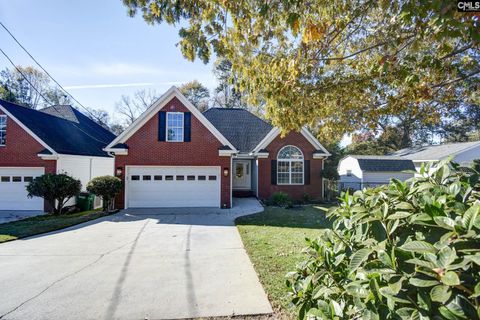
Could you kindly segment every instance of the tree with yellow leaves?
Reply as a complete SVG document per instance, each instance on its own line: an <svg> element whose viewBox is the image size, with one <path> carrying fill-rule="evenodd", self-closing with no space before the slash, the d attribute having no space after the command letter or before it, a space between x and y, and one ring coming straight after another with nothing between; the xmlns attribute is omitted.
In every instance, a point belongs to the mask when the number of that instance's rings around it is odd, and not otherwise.
<svg viewBox="0 0 480 320"><path fill-rule="evenodd" d="M181 53L189 60L200 59L206 63L214 54L231 62L234 76L241 90L250 103L261 103L265 105L267 118L285 131L297 130L306 124L319 129L321 139L337 138L345 133L364 129L377 130L382 119L409 114L425 124L433 124L463 103L479 104L479 16L458 11L454 1L411 0L361 0L357 1L293 0L238 0L234 1L222 0L122 0L133 17L138 11L149 24L164 23L182 26L179 32Z"/></svg>

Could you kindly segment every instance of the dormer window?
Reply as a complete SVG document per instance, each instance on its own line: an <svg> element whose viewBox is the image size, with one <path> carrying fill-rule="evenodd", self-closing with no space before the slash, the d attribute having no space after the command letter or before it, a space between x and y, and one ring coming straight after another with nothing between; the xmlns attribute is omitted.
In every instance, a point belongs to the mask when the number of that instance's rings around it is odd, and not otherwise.
<svg viewBox="0 0 480 320"><path fill-rule="evenodd" d="M167 112L166 119L166 141L171 142L184 142L184 113L180 112Z"/></svg>
<svg viewBox="0 0 480 320"><path fill-rule="evenodd" d="M0 146L5 146L6 144L6 138L7 120L7 116L5 115L0 115Z"/></svg>

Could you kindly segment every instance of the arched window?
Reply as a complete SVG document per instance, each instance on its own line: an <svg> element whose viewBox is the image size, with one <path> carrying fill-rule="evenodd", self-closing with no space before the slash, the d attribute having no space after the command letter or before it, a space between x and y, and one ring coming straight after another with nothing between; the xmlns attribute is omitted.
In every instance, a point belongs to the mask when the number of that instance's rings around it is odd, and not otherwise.
<svg viewBox="0 0 480 320"><path fill-rule="evenodd" d="M289 145L282 148L279 152L277 158L277 184L304 184L304 159L303 154L300 149L294 146Z"/></svg>

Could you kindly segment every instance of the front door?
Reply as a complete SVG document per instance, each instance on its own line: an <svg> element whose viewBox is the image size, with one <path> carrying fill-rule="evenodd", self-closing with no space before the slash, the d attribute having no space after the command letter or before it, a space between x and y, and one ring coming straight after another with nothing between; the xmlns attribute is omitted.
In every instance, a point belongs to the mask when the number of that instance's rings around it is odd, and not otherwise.
<svg viewBox="0 0 480 320"><path fill-rule="evenodd" d="M233 174L233 189L242 189L251 190L251 165L249 160L234 160L233 165L234 169Z"/></svg>

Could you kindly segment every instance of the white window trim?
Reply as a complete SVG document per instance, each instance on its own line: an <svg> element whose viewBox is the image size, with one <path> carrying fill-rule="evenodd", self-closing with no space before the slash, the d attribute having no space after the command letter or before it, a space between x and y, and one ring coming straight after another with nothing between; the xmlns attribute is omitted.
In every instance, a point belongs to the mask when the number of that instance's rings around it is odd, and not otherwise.
<svg viewBox="0 0 480 320"><path fill-rule="evenodd" d="M5 130L0 130L0 131L4 131L5 133L5 137L6 135L7 127L8 123L7 125L8 118L7 120L7 115L0 115L0 119L5 119ZM6 137L5 139L5 143L1 144L0 142L0 147L6 146Z"/></svg>
<svg viewBox="0 0 480 320"><path fill-rule="evenodd" d="M277 154L277 185L304 185L305 183L305 168L304 155L301 149L293 145L287 145L283 147L282 147ZM293 147L299 150L302 155L302 159L279 159L280 152L285 148L287 148L288 147ZM291 167L292 162L301 162L302 164L302 172L301 170L302 178L302 183L292 183L292 165ZM279 174L282 173L284 174L288 172L279 172L278 167L279 169L279 163L281 162L288 162L289 164L289 172L288 170L289 182L287 183L279 183ZM299 172L294 172L297 173Z"/></svg>
<svg viewBox="0 0 480 320"><path fill-rule="evenodd" d="M184 136L184 124L185 126L184 119L184 113L182 112L168 112L167 111L165 123L166 122L165 126L166 132L165 141L168 142L184 142L185 137ZM176 141L178 140L169 140L168 137L168 129L169 131L168 120L169 114L181 114L182 116L182 140Z"/></svg>

